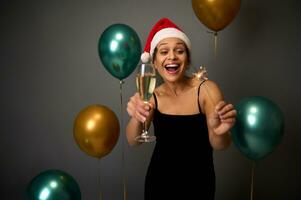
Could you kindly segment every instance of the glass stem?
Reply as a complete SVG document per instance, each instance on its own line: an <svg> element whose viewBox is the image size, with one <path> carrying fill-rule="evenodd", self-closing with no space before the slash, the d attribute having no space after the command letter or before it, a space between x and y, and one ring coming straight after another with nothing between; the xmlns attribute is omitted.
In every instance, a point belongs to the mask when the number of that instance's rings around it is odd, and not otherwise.
<svg viewBox="0 0 301 200"><path fill-rule="evenodd" d="M142 135L147 135L146 124L145 120L142 125Z"/></svg>

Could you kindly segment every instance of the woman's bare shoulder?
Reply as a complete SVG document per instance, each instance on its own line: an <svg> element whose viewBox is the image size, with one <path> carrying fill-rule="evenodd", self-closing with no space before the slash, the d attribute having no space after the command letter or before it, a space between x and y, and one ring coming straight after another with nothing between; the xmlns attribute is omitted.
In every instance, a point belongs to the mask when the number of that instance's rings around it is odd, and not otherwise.
<svg viewBox="0 0 301 200"><path fill-rule="evenodd" d="M211 80L207 80L201 85L200 90L200 94L199 99L203 105L206 101L213 101L212 103L218 102L219 101L223 99L223 95L217 83Z"/></svg>
<svg viewBox="0 0 301 200"><path fill-rule="evenodd" d="M212 91L213 92L219 92L221 91L218 85L215 81L211 80L207 79L209 80L204 81L201 85L200 90L208 89Z"/></svg>

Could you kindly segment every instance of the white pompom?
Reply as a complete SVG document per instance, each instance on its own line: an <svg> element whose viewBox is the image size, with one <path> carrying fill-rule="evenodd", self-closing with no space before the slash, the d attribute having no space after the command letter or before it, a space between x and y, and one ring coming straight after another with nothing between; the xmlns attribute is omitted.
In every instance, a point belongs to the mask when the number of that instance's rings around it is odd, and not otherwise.
<svg viewBox="0 0 301 200"><path fill-rule="evenodd" d="M147 52L143 52L141 56L141 59L142 63L146 63L150 61L150 54Z"/></svg>

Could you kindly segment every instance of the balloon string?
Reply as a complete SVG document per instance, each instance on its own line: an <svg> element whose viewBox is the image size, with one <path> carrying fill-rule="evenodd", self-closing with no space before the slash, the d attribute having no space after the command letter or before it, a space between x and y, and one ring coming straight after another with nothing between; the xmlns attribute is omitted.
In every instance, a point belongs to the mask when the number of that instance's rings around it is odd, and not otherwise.
<svg viewBox="0 0 301 200"><path fill-rule="evenodd" d="M126 184L125 167L125 139L122 139L122 175L123 179L122 177L123 189L123 199L126 200ZM123 130L123 106L122 89L122 84L125 82L122 80L120 80L120 97L121 113L121 120L120 118L121 124L121 130ZM123 133L122 135L124 135Z"/></svg>
<svg viewBox="0 0 301 200"><path fill-rule="evenodd" d="M217 32L214 32L214 54L216 59L217 57L217 41L218 37L217 36Z"/></svg>
<svg viewBox="0 0 301 200"><path fill-rule="evenodd" d="M214 55L216 59L217 57L217 47L218 37L218 33L216 32L211 31L207 31L207 33L213 34L214 38Z"/></svg>
<svg viewBox="0 0 301 200"><path fill-rule="evenodd" d="M255 163L256 165L255 161L252 162L252 166L251 181L251 200L253 200L253 196L254 192L253 194L254 186L254 179L255 167Z"/></svg>
<svg viewBox="0 0 301 200"><path fill-rule="evenodd" d="M99 200L102 200L103 198L101 188L101 178L100 169L101 171L100 162L100 157L98 160L98 165L99 169L97 170L98 174L98 182L99 196Z"/></svg>

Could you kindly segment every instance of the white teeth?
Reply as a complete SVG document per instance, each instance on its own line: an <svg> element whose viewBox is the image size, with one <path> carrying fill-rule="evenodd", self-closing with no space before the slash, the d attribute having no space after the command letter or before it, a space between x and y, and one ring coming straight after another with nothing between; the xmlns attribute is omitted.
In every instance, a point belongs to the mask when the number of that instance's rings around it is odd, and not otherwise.
<svg viewBox="0 0 301 200"><path fill-rule="evenodd" d="M176 64L168 64L170 65L166 65L166 67L178 67L180 65Z"/></svg>

